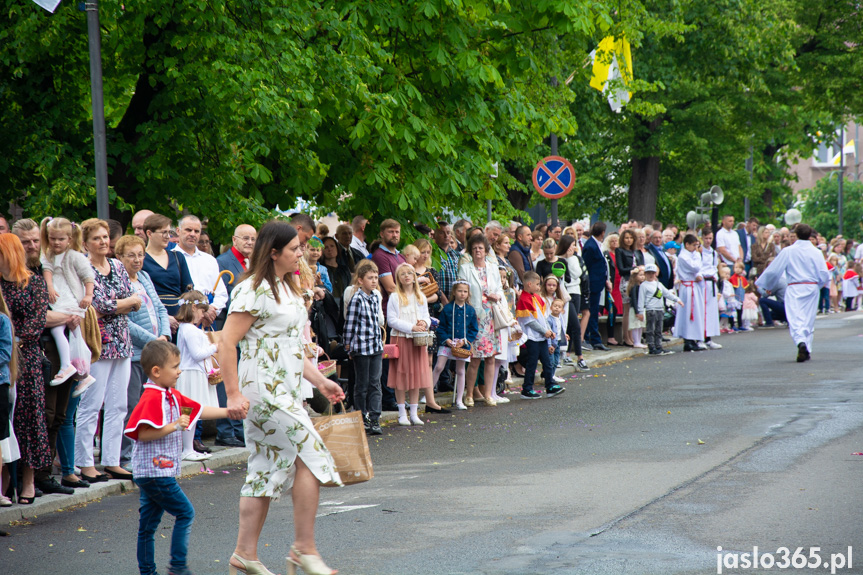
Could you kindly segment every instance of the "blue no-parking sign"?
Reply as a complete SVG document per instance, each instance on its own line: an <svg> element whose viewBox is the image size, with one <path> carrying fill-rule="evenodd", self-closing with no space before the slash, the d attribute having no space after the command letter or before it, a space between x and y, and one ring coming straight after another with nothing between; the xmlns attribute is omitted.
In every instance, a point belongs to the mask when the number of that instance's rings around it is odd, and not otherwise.
<svg viewBox="0 0 863 575"><path fill-rule="evenodd" d="M570 192L574 185L576 177L575 171L571 163L563 157L557 156L548 156L540 161L535 167L532 180L535 188L540 195L553 200L562 198Z"/></svg>

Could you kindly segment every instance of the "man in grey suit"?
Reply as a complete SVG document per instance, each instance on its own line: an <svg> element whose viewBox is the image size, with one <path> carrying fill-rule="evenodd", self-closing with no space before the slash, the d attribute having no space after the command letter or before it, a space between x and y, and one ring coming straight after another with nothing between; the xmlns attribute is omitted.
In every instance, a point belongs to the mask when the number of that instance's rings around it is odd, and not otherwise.
<svg viewBox="0 0 863 575"><path fill-rule="evenodd" d="M252 225L241 224L235 229L232 239L232 247L216 258L219 265L220 271L229 270L234 276L233 282L229 283L230 277L226 274L222 276L222 280L225 284L229 297L228 303L216 319L216 329L222 329L230 306L230 294L247 268L258 234ZM216 421L217 436L215 444L233 447L241 447L245 445L242 420L220 419ZM218 383L216 389L220 407L226 407L227 399L223 383Z"/></svg>

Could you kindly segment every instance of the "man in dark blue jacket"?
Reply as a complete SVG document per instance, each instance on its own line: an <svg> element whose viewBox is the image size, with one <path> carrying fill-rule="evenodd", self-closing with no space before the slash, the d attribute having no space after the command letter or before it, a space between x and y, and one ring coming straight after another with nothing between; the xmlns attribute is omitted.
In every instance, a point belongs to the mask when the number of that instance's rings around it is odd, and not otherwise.
<svg viewBox="0 0 863 575"><path fill-rule="evenodd" d="M647 247L648 251L652 254L659 271L658 276L659 282L668 289L672 289L673 285L673 269L671 261L663 251L662 234L661 230L654 230L649 238L650 242Z"/></svg>
<svg viewBox="0 0 863 575"><path fill-rule="evenodd" d="M751 255L751 247L757 240L755 235L759 226L759 222L757 218L751 217L745 226L738 229L737 233L740 239L740 243L743 253L745 267L745 271L748 276L752 266Z"/></svg>
<svg viewBox="0 0 863 575"><path fill-rule="evenodd" d="M590 292L589 302L590 316L585 334L585 339L594 349L608 351L609 348L605 346L599 333L598 318L603 294L607 293L612 287L608 279L608 270L606 258L602 251L601 246L606 230L606 224L602 222L595 222L591 229L591 236L585 243L582 254L583 259L588 272Z"/></svg>

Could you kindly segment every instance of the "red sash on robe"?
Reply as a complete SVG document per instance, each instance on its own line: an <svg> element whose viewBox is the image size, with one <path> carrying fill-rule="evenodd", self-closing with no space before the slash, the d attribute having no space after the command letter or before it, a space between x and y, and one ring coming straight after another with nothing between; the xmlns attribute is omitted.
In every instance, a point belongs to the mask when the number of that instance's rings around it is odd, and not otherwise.
<svg viewBox="0 0 863 575"><path fill-rule="evenodd" d="M139 427L143 424L159 429L173 422L166 421L164 405L165 394L172 396L177 403L179 407L192 407L190 418L190 427L194 425L201 415L202 408L200 404L188 398L173 388L165 389L148 382L144 386L144 390L138 403L131 414L127 427L123 433L128 437L137 441L138 437Z"/></svg>

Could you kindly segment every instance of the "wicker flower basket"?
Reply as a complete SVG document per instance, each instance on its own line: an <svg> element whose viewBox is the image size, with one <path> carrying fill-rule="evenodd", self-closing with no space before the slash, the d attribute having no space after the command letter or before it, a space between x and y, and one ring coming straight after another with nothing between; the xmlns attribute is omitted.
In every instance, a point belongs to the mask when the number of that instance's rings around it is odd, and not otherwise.
<svg viewBox="0 0 863 575"><path fill-rule="evenodd" d="M424 347L428 346L433 345L433 334L430 332L414 332L412 335L413 345L417 347Z"/></svg>
<svg viewBox="0 0 863 575"><path fill-rule="evenodd" d="M467 347L451 347L450 352L455 358L462 359L466 359L471 357L471 348L469 343Z"/></svg>
<svg viewBox="0 0 863 575"><path fill-rule="evenodd" d="M207 374L208 381L209 385L216 385L222 382L223 380L219 363L215 356L211 356L210 361L211 365L209 367Z"/></svg>
<svg viewBox="0 0 863 575"><path fill-rule="evenodd" d="M330 359L324 352L323 356L328 358L323 361L319 361L317 365L318 370L323 376L328 378L335 374L337 370L336 367L336 361Z"/></svg>

